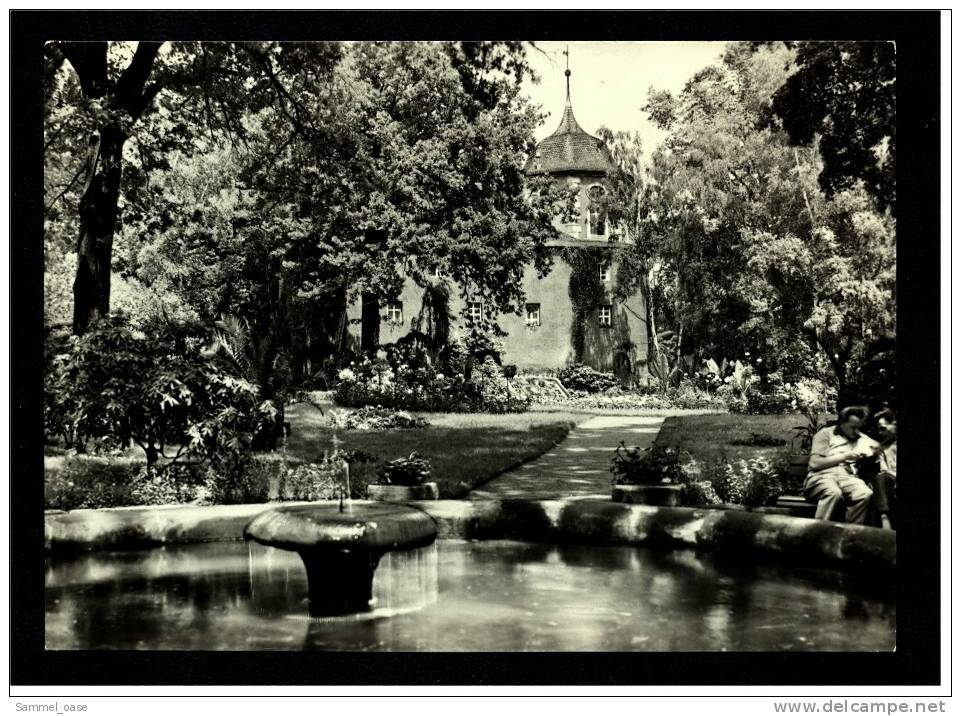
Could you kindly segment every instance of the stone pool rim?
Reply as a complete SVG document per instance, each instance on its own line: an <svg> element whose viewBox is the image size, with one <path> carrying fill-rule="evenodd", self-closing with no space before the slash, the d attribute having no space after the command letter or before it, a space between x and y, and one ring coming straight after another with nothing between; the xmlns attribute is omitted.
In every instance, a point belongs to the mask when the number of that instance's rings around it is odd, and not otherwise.
<svg viewBox="0 0 961 716"><path fill-rule="evenodd" d="M498 539L564 544L646 546L667 549L695 549L742 557L773 558L787 564L819 565L844 570L894 571L896 564L896 533L883 529L780 515L686 507L663 507L617 503L601 495L563 500L429 500L404 503L430 515L437 525L439 539L491 540ZM290 502L247 505L129 507L45 513L44 554L54 556L92 550L126 550L202 542L241 541L247 524L263 512L281 507L316 503Z"/></svg>

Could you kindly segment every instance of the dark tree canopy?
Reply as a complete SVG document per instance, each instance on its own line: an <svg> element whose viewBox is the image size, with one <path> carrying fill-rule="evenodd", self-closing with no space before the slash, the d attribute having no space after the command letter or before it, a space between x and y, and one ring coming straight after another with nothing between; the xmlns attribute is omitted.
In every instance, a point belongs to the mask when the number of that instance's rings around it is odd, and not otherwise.
<svg viewBox="0 0 961 716"><path fill-rule="evenodd" d="M774 95L772 107L795 145L809 145L817 139L824 164L819 180L824 191L830 197L862 180L880 208L895 208L896 196L895 173L896 145L896 46L889 42L822 42L798 44L797 70Z"/></svg>

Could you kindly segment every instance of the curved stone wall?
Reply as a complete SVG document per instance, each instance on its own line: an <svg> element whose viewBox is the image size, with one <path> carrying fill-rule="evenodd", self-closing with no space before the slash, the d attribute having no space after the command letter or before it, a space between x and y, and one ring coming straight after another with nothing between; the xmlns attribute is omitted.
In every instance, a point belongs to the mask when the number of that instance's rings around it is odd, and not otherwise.
<svg viewBox="0 0 961 716"><path fill-rule="evenodd" d="M474 501L439 500L408 503L430 514L437 521L439 538L476 539L512 539L535 542L594 544L627 544L700 549L742 557L748 553L758 558L774 558L783 563L819 564L847 569L892 570L897 565L895 532L874 528L785 516L738 511L632 505L594 498L559 501L506 500ZM242 540L243 529L253 517L277 504L235 506L132 508L48 513L45 517L45 550L51 552L99 549L132 549L175 543Z"/></svg>

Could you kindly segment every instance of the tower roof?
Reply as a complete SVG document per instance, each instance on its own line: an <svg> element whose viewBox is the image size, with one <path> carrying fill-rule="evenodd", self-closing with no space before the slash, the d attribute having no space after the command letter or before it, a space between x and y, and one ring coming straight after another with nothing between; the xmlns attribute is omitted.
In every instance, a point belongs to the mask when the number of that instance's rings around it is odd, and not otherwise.
<svg viewBox="0 0 961 716"><path fill-rule="evenodd" d="M602 140L587 133L578 124L573 113L570 96L570 69L565 71L567 78L567 95L564 112L560 124L555 132L540 142L525 164L525 173L532 174L574 173L580 172L605 174L613 170L613 163L609 153Z"/></svg>

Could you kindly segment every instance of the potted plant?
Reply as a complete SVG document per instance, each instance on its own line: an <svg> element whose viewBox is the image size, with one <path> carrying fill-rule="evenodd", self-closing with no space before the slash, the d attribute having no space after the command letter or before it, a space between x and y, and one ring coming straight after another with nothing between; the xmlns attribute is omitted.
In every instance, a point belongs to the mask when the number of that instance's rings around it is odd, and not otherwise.
<svg viewBox="0 0 961 716"><path fill-rule="evenodd" d="M374 500L388 501L431 500L440 498L437 483L430 481L431 469L429 461L423 458L415 451L407 457L387 462L377 469L377 481L369 485L369 497Z"/></svg>
<svg viewBox="0 0 961 716"><path fill-rule="evenodd" d="M655 446L643 449L639 447L629 448L622 441L616 450L611 466L613 490L612 499L618 502L666 506L678 506L682 504L683 487L680 483L682 475L679 460L679 450L675 447Z"/></svg>

